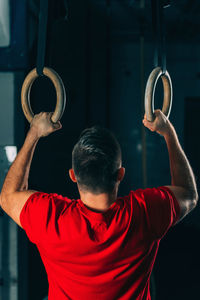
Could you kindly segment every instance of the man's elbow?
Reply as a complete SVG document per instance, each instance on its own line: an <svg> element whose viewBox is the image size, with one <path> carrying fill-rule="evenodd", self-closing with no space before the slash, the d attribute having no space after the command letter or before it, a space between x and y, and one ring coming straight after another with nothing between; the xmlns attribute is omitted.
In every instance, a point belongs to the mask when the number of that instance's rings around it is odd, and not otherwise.
<svg viewBox="0 0 200 300"><path fill-rule="evenodd" d="M6 211L7 202L8 202L9 195L8 195L3 192L0 194L0 205L3 210Z"/></svg>
<svg viewBox="0 0 200 300"><path fill-rule="evenodd" d="M0 205L3 210L4 210L5 197L3 193L1 193L0 198Z"/></svg>
<svg viewBox="0 0 200 300"><path fill-rule="evenodd" d="M195 189L195 191L192 191L190 195L191 203L191 209L194 209L197 205L199 196L198 198L198 193Z"/></svg>
<svg viewBox="0 0 200 300"><path fill-rule="evenodd" d="M2 195L0 193L0 205L2 208Z"/></svg>

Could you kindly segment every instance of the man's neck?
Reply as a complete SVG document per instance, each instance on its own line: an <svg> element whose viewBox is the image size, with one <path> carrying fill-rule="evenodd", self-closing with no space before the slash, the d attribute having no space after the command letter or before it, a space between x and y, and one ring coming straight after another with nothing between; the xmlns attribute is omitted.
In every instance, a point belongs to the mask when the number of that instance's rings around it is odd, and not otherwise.
<svg viewBox="0 0 200 300"><path fill-rule="evenodd" d="M103 212L109 209L110 206L116 201L117 195L117 191L116 191L111 194L106 193L98 194L98 195L87 192L83 192L79 190L80 196L81 199L85 206L89 209L96 212Z"/></svg>

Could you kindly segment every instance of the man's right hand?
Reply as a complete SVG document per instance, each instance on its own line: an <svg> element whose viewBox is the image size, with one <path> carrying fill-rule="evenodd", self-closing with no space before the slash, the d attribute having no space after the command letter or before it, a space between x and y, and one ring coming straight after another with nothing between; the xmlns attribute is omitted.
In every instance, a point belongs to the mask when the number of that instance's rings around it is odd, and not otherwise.
<svg viewBox="0 0 200 300"><path fill-rule="evenodd" d="M168 119L162 112L161 110L157 110L154 112L155 116L156 116L154 121L152 122L148 121L145 114L143 121L144 126L148 128L150 130L154 132L155 131L160 134L164 136L169 133L171 128L172 128L172 125Z"/></svg>

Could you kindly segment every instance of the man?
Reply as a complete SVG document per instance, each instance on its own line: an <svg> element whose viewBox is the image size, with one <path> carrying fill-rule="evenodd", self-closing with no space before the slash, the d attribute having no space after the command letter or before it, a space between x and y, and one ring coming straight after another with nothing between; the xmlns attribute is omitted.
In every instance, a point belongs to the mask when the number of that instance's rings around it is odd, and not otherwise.
<svg viewBox="0 0 200 300"><path fill-rule="evenodd" d="M39 251L47 272L49 284L49 300L64 300L68 299L77 300L110 300L121 299L150 300L149 283L150 276L156 256L160 240L165 235L169 228L190 212L196 205L198 196L194 176L188 161L179 143L174 127L161 111L155 111L155 122L148 122L146 118L142 121L146 127L163 135L167 145L169 153L171 172L171 186L143 190L131 191L128 196L117 198L117 194L119 183L123 179L125 171L122 166L120 146L112 134L107 130L96 127L86 129L81 135L73 150L72 157L72 168L69 172L71 179L77 183L80 195L80 200L73 200L54 194L48 194L27 189L30 166L35 147L39 139L61 128L61 123L52 124L50 113L41 113L35 116L32 122L23 146L9 170L2 189L1 198L1 205L5 212L20 226L25 230L30 240L37 245Z"/></svg>

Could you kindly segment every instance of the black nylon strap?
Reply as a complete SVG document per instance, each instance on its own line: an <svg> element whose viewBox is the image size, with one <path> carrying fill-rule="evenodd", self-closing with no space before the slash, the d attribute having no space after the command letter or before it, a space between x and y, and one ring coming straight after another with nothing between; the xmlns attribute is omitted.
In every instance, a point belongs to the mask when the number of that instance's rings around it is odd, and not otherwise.
<svg viewBox="0 0 200 300"><path fill-rule="evenodd" d="M154 67L158 67L159 63L159 43L158 32L159 28L158 23L158 17L157 4L157 0L151 0L152 14L152 23L154 38L155 45L154 54Z"/></svg>
<svg viewBox="0 0 200 300"><path fill-rule="evenodd" d="M47 22L48 18L48 0L40 0L40 9L39 18L38 35L37 54L37 62L36 66L37 74L39 75L43 75L43 70L45 61L46 43Z"/></svg>
<svg viewBox="0 0 200 300"><path fill-rule="evenodd" d="M165 29L164 24L165 26L164 17L164 8L168 7L170 3L168 2L170 1L155 0L151 0L152 8L152 21L154 36L155 41L154 62L154 67L156 67L160 66L164 74L166 71L166 44L165 33Z"/></svg>

